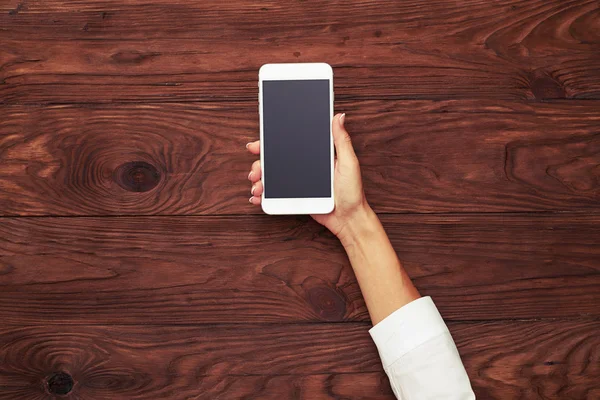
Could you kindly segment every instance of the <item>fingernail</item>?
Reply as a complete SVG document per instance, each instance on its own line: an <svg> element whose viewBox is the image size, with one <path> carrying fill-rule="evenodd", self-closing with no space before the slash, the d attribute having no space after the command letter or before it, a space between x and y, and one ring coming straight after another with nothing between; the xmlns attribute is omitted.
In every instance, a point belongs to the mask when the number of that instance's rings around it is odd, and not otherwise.
<svg viewBox="0 0 600 400"><path fill-rule="evenodd" d="M247 150L248 148L251 143L252 142L248 142L245 146Z"/></svg>
<svg viewBox="0 0 600 400"><path fill-rule="evenodd" d="M250 203L254 202L252 201L253 199L253 197L250 197L249 200Z"/></svg>
<svg viewBox="0 0 600 400"><path fill-rule="evenodd" d="M340 116L339 121L341 126L344 127L345 116L346 114L344 113Z"/></svg>
<svg viewBox="0 0 600 400"><path fill-rule="evenodd" d="M251 189L251 194L254 195L254 192L256 188L256 185L253 185Z"/></svg>
<svg viewBox="0 0 600 400"><path fill-rule="evenodd" d="M253 172L251 170L248 176L249 181L250 180L252 176Z"/></svg>

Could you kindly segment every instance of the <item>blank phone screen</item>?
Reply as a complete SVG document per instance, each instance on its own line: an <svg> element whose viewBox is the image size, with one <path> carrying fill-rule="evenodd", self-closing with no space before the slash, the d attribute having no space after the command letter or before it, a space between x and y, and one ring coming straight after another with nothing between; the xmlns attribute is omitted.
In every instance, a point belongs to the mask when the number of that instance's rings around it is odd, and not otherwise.
<svg viewBox="0 0 600 400"><path fill-rule="evenodd" d="M308 198L331 197L330 132L330 80L303 80L263 81L262 93L263 115L264 156L265 198Z"/></svg>

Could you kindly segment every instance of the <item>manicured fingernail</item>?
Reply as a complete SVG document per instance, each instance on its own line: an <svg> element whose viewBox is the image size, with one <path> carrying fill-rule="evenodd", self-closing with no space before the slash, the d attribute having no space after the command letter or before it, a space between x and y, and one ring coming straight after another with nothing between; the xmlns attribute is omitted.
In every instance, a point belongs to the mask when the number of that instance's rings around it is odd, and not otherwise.
<svg viewBox="0 0 600 400"><path fill-rule="evenodd" d="M251 189L251 194L254 195L254 192L256 188L256 185L253 185Z"/></svg>
<svg viewBox="0 0 600 400"><path fill-rule="evenodd" d="M344 127L345 116L346 114L344 113L340 116L339 121L341 126Z"/></svg>
<svg viewBox="0 0 600 400"><path fill-rule="evenodd" d="M252 142L249 142L245 145L246 149L248 149L251 143Z"/></svg>
<svg viewBox="0 0 600 400"><path fill-rule="evenodd" d="M253 172L251 171L248 176L249 181L250 180L252 176Z"/></svg>
<svg viewBox="0 0 600 400"><path fill-rule="evenodd" d="M250 203L253 203L253 197L250 197L249 200Z"/></svg>

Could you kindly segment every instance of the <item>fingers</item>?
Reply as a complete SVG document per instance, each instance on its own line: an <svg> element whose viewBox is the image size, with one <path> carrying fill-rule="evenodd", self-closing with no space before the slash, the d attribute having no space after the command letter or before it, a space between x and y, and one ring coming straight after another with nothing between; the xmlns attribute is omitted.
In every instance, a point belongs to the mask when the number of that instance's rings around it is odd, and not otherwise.
<svg viewBox="0 0 600 400"><path fill-rule="evenodd" d="M255 183L254 184L251 189L251 195L252 195L249 200L252 204L256 205L260 205L262 200L263 187L262 182L263 181L259 181Z"/></svg>
<svg viewBox="0 0 600 400"><path fill-rule="evenodd" d="M258 181L253 185L251 189L251 193L252 195L260 198L263 192L263 188L262 181Z"/></svg>
<svg viewBox="0 0 600 400"><path fill-rule="evenodd" d="M251 204L256 205L260 205L262 201L262 198L260 197L254 196L249 199L249 200Z"/></svg>
<svg viewBox="0 0 600 400"><path fill-rule="evenodd" d="M262 184L259 180L252 188L251 191L252 196L249 198L249 202L254 205L260 205L262 201L262 193L263 189Z"/></svg>
<svg viewBox="0 0 600 400"><path fill-rule="evenodd" d="M249 202L255 205L260 205L262 198L263 186L261 180L261 175L262 173L260 160L256 160L252 165L248 178L253 184L251 190L251 197L249 198ZM246 147L250 153L257 155L260 154L260 141L258 140L256 141L247 143Z"/></svg>
<svg viewBox="0 0 600 400"><path fill-rule="evenodd" d="M257 155L260 154L260 141L258 140L256 141L247 143L246 146L246 147L250 153Z"/></svg>
<svg viewBox="0 0 600 400"><path fill-rule="evenodd" d="M251 170L248 176L248 178L251 182L255 183L261 179L261 169L260 160L256 160L252 165L252 166Z"/></svg>
<svg viewBox="0 0 600 400"><path fill-rule="evenodd" d="M345 114L338 114L333 118L332 125L332 129L334 141L335 146L338 158L345 159L352 158L356 158L355 154L350 137L344 126Z"/></svg>
<svg viewBox="0 0 600 400"><path fill-rule="evenodd" d="M263 186L261 180L261 173L262 175L260 160L258 160L253 163L248 178L253 184L251 190L251 197L249 198L249 202L255 205L260 205L262 200ZM247 143L246 147L250 153L257 155L260 154L260 141L258 140L256 141Z"/></svg>

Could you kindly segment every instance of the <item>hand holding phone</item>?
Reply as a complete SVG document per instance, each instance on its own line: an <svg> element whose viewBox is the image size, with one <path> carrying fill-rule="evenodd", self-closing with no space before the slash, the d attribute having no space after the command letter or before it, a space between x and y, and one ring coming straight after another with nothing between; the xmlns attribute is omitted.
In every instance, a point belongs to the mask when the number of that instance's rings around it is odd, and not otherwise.
<svg viewBox="0 0 600 400"><path fill-rule="evenodd" d="M334 211L328 214L313 214L312 217L318 222L326 227L344 243L357 227L365 228L368 220L368 215L372 213L364 194L359 163L354 151L350 137L344 126L345 114L338 114L333 118L332 125L333 138L337 155L334 171L334 189L335 207ZM250 202L255 205L260 205L262 201L263 187L261 178L262 174L261 162L257 160L252 165L249 179L252 183ZM260 155L261 147L260 141L256 141L247 144L247 149L253 154Z"/></svg>

